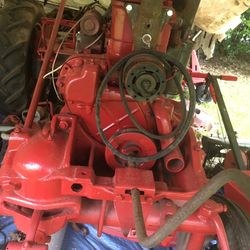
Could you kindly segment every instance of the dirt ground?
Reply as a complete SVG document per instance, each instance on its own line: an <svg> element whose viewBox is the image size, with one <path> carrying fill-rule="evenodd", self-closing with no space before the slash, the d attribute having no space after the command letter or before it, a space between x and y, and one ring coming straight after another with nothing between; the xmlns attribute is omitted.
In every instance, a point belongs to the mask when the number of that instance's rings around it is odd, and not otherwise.
<svg viewBox="0 0 250 250"><path fill-rule="evenodd" d="M234 75L238 76L238 82L232 82L220 81L221 90L224 96L225 102L227 106L229 114L231 118L234 129L237 133L238 138L241 139L250 141L250 76L250 63L243 60L235 60L228 58L223 57L219 58L213 58L207 61L201 61L202 70L205 72L209 72L216 75L221 74ZM218 109L214 103L211 103L203 105L204 110L208 112L213 118L215 124L221 131L221 128L218 117Z"/></svg>

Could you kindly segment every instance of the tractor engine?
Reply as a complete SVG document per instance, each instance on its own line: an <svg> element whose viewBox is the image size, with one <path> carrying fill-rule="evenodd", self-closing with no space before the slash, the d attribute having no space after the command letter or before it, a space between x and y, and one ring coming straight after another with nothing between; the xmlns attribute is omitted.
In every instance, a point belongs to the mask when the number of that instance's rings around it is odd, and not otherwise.
<svg viewBox="0 0 250 250"><path fill-rule="evenodd" d="M57 93L63 101L59 111L51 115L51 119L40 122L31 121L31 126L26 126L30 117L28 113L24 126L17 126L11 134L7 151L2 164L0 176L0 188L1 198L0 209L2 214L14 216L17 227L27 235L25 241L20 243L9 243L8 249L47 249L50 236L63 228L67 222L91 224L96 227L100 237L103 232L141 242L145 247L164 246L178 246L182 249L202 249L206 238L217 235L221 249L228 249L228 241L219 213L225 212L226 208L222 203L207 198L198 206L189 207L189 213L184 213L174 216L208 182L202 167L204 154L192 128L193 118L195 110L195 91L190 72L186 67L185 59L192 50L188 50L180 56L179 52L184 50L190 45L188 32L198 6L194 7L188 19L182 16L183 10L176 9L172 1L144 1L112 1L111 19L103 23L101 14L91 11L78 24L81 39L76 41L77 52L72 53L61 66L55 85ZM86 36L89 40L102 37L91 47L86 46ZM46 54L42 60L46 61Z"/></svg>

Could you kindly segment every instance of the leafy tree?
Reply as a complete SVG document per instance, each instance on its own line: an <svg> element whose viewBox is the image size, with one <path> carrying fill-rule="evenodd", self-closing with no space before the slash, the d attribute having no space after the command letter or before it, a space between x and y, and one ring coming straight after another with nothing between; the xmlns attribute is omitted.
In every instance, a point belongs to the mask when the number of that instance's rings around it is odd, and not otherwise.
<svg viewBox="0 0 250 250"><path fill-rule="evenodd" d="M232 57L239 57L250 60L250 9L249 9L244 13L243 13L241 17L242 23L237 27L233 30L229 30L225 39L219 44L218 49L219 53Z"/></svg>

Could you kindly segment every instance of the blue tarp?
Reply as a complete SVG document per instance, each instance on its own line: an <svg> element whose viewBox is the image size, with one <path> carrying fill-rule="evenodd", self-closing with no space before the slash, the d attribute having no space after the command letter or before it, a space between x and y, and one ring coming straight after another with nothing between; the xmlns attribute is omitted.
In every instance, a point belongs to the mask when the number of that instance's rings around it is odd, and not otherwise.
<svg viewBox="0 0 250 250"><path fill-rule="evenodd" d="M13 221L12 217L3 216L1 217L0 218L0 250L3 245L5 245L10 239L10 233L12 232L16 232L16 228L13 222Z"/></svg>
<svg viewBox="0 0 250 250"><path fill-rule="evenodd" d="M71 249L78 250L133 250L144 250L148 249L141 246L138 243L130 241L120 238L105 234L103 234L100 238L97 236L97 232L95 228L89 225L85 225L87 228L89 232L85 237L82 232L80 232L76 233L69 224L66 230L66 234L64 239L63 246L62 250L73 250ZM158 248L153 248L151 249L158 250L174 250L173 248L169 248L157 247Z"/></svg>
<svg viewBox="0 0 250 250"><path fill-rule="evenodd" d="M83 225L88 229L88 233L85 237L82 232L75 232L69 223L67 227L63 243L62 250L146 250L147 248L142 247L137 243L120 238L110 235L104 234L99 238L97 236L97 232L95 228L89 225ZM2 216L0 219L0 249L6 242L10 240L10 232L16 232L16 228L11 217ZM174 250L174 248L170 248L157 247L152 250Z"/></svg>

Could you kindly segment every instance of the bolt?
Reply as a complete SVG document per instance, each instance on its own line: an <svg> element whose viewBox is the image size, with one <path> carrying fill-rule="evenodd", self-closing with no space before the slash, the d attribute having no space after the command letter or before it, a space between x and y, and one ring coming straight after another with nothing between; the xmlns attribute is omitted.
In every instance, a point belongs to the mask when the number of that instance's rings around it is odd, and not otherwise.
<svg viewBox="0 0 250 250"><path fill-rule="evenodd" d="M83 65L84 63L83 59L81 58L75 58L73 62L74 63L73 66L79 67Z"/></svg>
<svg viewBox="0 0 250 250"><path fill-rule="evenodd" d="M144 198L146 199L145 200L150 203L154 202L153 201L153 198L148 196Z"/></svg>
<svg viewBox="0 0 250 250"><path fill-rule="evenodd" d="M126 8L127 12L131 12L133 8L134 7L130 4L126 5Z"/></svg>
<svg viewBox="0 0 250 250"><path fill-rule="evenodd" d="M83 109L85 107L84 104L80 103L77 103L76 107L79 109Z"/></svg>
<svg viewBox="0 0 250 250"><path fill-rule="evenodd" d="M145 44L149 47L152 40L152 36L149 34L144 34L142 38L143 43Z"/></svg>
<svg viewBox="0 0 250 250"><path fill-rule="evenodd" d="M22 186L23 185L19 182L15 183L13 183L15 190L20 190Z"/></svg>
<svg viewBox="0 0 250 250"><path fill-rule="evenodd" d="M63 88L64 86L64 84L65 83L61 82L58 84L60 88Z"/></svg>
<svg viewBox="0 0 250 250"><path fill-rule="evenodd" d="M227 212L228 210L228 209L227 205L223 204L223 212Z"/></svg>
<svg viewBox="0 0 250 250"><path fill-rule="evenodd" d="M2 189L7 192L11 192L15 190L16 188L15 183L10 182L2 186Z"/></svg>
<svg viewBox="0 0 250 250"><path fill-rule="evenodd" d="M69 126L70 125L66 122L68 121L60 121L59 123L59 127L64 130L66 130Z"/></svg>
<svg viewBox="0 0 250 250"><path fill-rule="evenodd" d="M42 129L42 135L46 137L47 136L48 136L50 132L50 128L49 124L46 124Z"/></svg>
<svg viewBox="0 0 250 250"><path fill-rule="evenodd" d="M21 131L22 130L18 127L17 126L14 130L15 133L20 133Z"/></svg>
<svg viewBox="0 0 250 250"><path fill-rule="evenodd" d="M134 236L136 236L136 230L131 229L133 230L131 230L131 235Z"/></svg>
<svg viewBox="0 0 250 250"><path fill-rule="evenodd" d="M199 143L198 141L194 147L194 150L197 151L201 151L202 150L201 147L200 141Z"/></svg>
<svg viewBox="0 0 250 250"><path fill-rule="evenodd" d="M167 10L167 15L168 17L172 17L174 13L175 12L171 9Z"/></svg>
<svg viewBox="0 0 250 250"><path fill-rule="evenodd" d="M124 196L120 194L118 194L117 196L116 194L116 199L119 200L124 200Z"/></svg>

